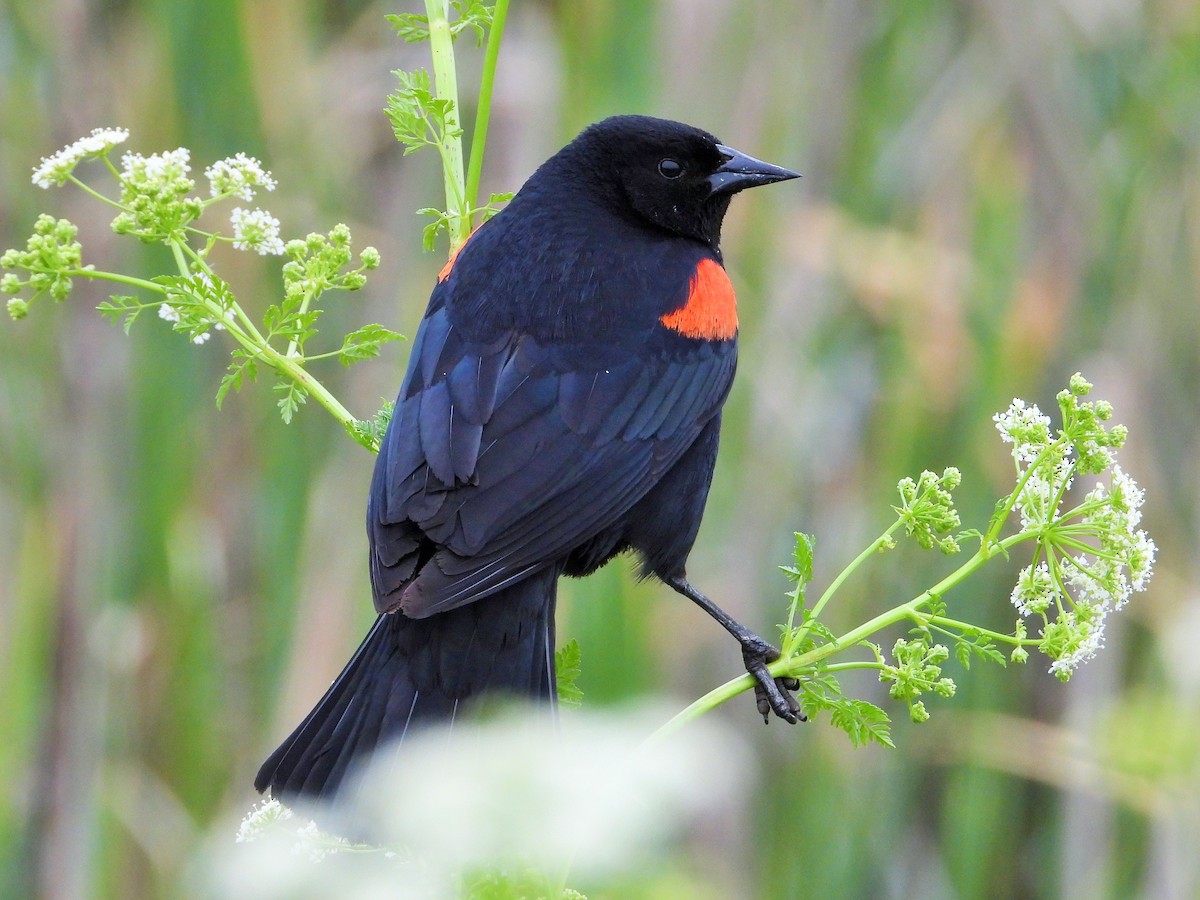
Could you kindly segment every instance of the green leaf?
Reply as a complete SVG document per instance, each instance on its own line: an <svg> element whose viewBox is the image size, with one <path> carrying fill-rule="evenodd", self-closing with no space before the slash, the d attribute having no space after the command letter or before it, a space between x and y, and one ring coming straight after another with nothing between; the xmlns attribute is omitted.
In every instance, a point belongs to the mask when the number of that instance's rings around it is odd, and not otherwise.
<svg viewBox="0 0 1200 900"><path fill-rule="evenodd" d="M112 295L108 301L102 302L97 306L98 311L106 318L113 322L122 324L124 333L128 335L132 325L142 311L149 304L141 304L132 296Z"/></svg>
<svg viewBox="0 0 1200 900"><path fill-rule="evenodd" d="M798 532L794 533L795 543L793 553L794 567L790 568L795 579L804 585L810 583L813 577L813 567L815 538L811 535Z"/></svg>
<svg viewBox="0 0 1200 900"><path fill-rule="evenodd" d="M438 234L443 230L449 230L450 218L446 212L435 208L422 208L417 211L418 215L429 215L435 219L423 229L423 237L422 244L424 252L430 252L435 249Z"/></svg>
<svg viewBox="0 0 1200 900"><path fill-rule="evenodd" d="M347 426L349 432L356 441L372 451L377 453L383 437L390 423L394 409L394 401L385 401L381 409L369 420L356 420Z"/></svg>
<svg viewBox="0 0 1200 900"><path fill-rule="evenodd" d="M1004 523L1007 519L1010 513L1008 506L1009 497L1005 497L997 501L989 520L987 528L985 530L985 535L998 534Z"/></svg>
<svg viewBox="0 0 1200 900"><path fill-rule="evenodd" d="M457 38L460 33L469 28L475 31L477 46L482 46L486 36L486 30L492 23L493 9L482 0L451 0L451 6L457 14L457 18L450 23L451 38ZM430 36L428 17L424 15L412 14L390 14L385 17L399 37L406 42L413 43L429 40Z"/></svg>
<svg viewBox="0 0 1200 900"><path fill-rule="evenodd" d="M930 593L927 603L927 609L928 615L935 617L945 617L947 610L947 606L941 594L935 593Z"/></svg>
<svg viewBox="0 0 1200 900"><path fill-rule="evenodd" d="M246 350L239 348L231 352L232 361L226 373L222 379L216 395L216 405L219 410L230 390L240 392L245 379L254 380L257 376L257 363L251 354Z"/></svg>
<svg viewBox="0 0 1200 900"><path fill-rule="evenodd" d="M298 411L299 407L305 403L307 398L307 391L298 383L290 381L280 381L274 386L274 390L283 395L277 403L284 424L290 424L294 415Z"/></svg>
<svg viewBox="0 0 1200 900"><path fill-rule="evenodd" d="M956 643L955 652L955 656L960 665L966 670L970 670L971 647L964 641L960 640Z"/></svg>
<svg viewBox="0 0 1200 900"><path fill-rule="evenodd" d="M883 709L866 701L843 698L831 712L831 724L843 730L849 736L853 746L864 746L871 741L891 749L895 749L895 745L890 735L890 719Z"/></svg>
<svg viewBox="0 0 1200 900"><path fill-rule="evenodd" d="M482 212L481 221L485 222L501 211L501 204L505 204L513 199L515 195L513 192L490 192L488 203L483 207L472 212Z"/></svg>
<svg viewBox="0 0 1200 900"><path fill-rule="evenodd" d="M405 42L414 43L428 40L430 36L427 16L415 14L389 14L384 17L392 26L396 34Z"/></svg>
<svg viewBox="0 0 1200 900"><path fill-rule="evenodd" d="M555 654L555 662L558 702L567 707L578 707L582 704L583 693L576 682L581 673L581 649L577 640L572 639L557 650Z"/></svg>
<svg viewBox="0 0 1200 900"><path fill-rule="evenodd" d="M404 145L404 155L408 155L424 147L441 145L449 138L461 137L463 133L461 125L451 124L455 107L453 100L434 96L429 73L422 68L411 72L397 70L393 72L400 84L399 88L387 97L386 114L391 122L397 140Z"/></svg>
<svg viewBox="0 0 1200 900"><path fill-rule="evenodd" d="M810 613L806 611L805 616L810 635L821 639L823 642L836 645L837 641L836 635L826 626L818 620L811 617Z"/></svg>
<svg viewBox="0 0 1200 900"><path fill-rule="evenodd" d="M338 354L339 361L344 365L349 366L356 362L378 356L383 344L393 341L403 339L403 335L378 324L368 324L346 335L343 345Z"/></svg>
<svg viewBox="0 0 1200 900"><path fill-rule="evenodd" d="M977 631L967 630L957 641L955 652L956 658L965 669L969 669L969 663L972 655L977 656L986 661L996 663L1003 667L1007 667L1007 660L1005 656L989 638Z"/></svg>

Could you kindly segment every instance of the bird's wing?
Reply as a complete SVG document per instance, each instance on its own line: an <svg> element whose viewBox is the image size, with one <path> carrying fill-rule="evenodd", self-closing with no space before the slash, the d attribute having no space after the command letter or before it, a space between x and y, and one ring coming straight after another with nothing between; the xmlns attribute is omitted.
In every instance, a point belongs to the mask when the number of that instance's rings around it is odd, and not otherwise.
<svg viewBox="0 0 1200 900"><path fill-rule="evenodd" d="M634 353L612 366L572 368L572 350L561 345L543 347L527 336L507 335L490 345L463 342L444 309L433 308L417 336L407 382L380 450L368 511L373 586L380 611L402 608L408 616L422 617L476 600L560 558L614 524L675 464L720 407L732 381L736 354L734 342L670 341L671 351Z"/></svg>

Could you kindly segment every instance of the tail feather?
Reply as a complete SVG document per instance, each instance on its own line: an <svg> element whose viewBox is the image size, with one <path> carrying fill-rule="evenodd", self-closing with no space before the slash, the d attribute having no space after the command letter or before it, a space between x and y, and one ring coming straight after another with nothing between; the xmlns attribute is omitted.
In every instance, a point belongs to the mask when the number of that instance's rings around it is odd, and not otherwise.
<svg viewBox="0 0 1200 900"><path fill-rule="evenodd" d="M416 727L434 723L451 723L464 706L483 695L502 693L553 704L556 694L554 671L554 613L557 572L549 569L482 600L426 619L410 619L397 612L380 616L346 666L308 716L260 767L254 787L278 798L334 799L350 767L383 744L400 741Z"/></svg>

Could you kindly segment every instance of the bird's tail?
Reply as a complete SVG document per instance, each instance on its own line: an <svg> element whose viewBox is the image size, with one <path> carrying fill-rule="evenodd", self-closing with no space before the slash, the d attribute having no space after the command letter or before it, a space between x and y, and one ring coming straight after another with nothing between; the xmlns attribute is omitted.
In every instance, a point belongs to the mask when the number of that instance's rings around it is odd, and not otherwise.
<svg viewBox="0 0 1200 900"><path fill-rule="evenodd" d="M430 723L452 723L473 698L497 693L551 703L555 702L554 619L557 572L550 568L479 601L423 619L408 619L398 612L380 616L348 664L308 716L259 769L254 785L260 793L269 788L276 799L333 800L349 767L385 743L398 742L414 728Z"/></svg>

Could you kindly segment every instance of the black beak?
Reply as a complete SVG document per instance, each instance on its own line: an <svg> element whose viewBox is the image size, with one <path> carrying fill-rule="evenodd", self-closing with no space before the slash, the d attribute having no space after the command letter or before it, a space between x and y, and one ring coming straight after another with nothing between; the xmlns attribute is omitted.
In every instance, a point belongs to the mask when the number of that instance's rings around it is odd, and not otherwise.
<svg viewBox="0 0 1200 900"><path fill-rule="evenodd" d="M798 178L800 174L776 165L759 160L730 147L718 144L717 148L726 158L725 162L709 177L710 195L733 193L748 188Z"/></svg>

